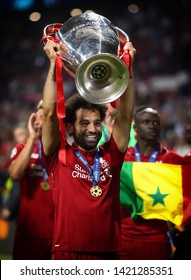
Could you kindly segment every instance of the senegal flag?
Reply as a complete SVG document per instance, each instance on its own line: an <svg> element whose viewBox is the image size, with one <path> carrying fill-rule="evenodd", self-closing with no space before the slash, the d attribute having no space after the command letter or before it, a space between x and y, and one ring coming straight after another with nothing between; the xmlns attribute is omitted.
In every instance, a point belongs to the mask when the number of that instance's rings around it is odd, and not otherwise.
<svg viewBox="0 0 191 280"><path fill-rule="evenodd" d="M176 225L179 225L190 219L191 215L191 165L179 165L159 163L139 162L124 162L121 170L120 181L120 201L123 206L129 208L131 212L131 217L134 218L139 215L146 219L158 219L170 221Z"/></svg>

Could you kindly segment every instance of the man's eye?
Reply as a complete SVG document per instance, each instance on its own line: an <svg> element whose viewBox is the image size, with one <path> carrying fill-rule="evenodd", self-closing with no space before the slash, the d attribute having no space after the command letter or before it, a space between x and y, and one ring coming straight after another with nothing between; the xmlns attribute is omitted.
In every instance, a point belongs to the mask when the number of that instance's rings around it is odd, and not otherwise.
<svg viewBox="0 0 191 280"><path fill-rule="evenodd" d="M102 125L101 122L96 122L95 125L97 126L101 126Z"/></svg>
<svg viewBox="0 0 191 280"><path fill-rule="evenodd" d="M83 126L87 126L88 124L88 122L81 122L82 127Z"/></svg>

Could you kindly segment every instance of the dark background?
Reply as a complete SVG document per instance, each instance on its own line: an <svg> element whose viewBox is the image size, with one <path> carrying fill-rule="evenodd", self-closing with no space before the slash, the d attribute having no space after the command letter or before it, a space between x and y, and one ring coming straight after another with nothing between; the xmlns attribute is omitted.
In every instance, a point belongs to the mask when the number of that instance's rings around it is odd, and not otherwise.
<svg viewBox="0 0 191 280"><path fill-rule="evenodd" d="M71 17L70 12L73 8L78 8L84 11L91 10L108 18L117 26L127 33L137 50L134 66L135 78L137 92L136 99L136 105L149 104L156 107L161 115L163 128L161 136L161 141L171 147L175 146L178 137L183 137L185 123L191 112L191 86L190 82L191 68L191 0L171 1L119 1L89 0L80 1L70 0L66 1L60 0L28 1L29 6L22 9L15 5L24 2L21 0L0 1L0 36L1 41L0 72L0 109L1 113L0 124L0 139L1 149L9 151L12 144L12 128L20 120L27 120L29 115L35 108L36 104L42 97L42 91L48 67L48 61L43 51L43 45L40 41L43 35L43 30L46 25L58 22L63 23ZM75 90L74 81L64 70L64 84L66 96L70 96ZM41 19L37 22L29 22L29 14L34 11L41 12ZM135 3L140 10L136 13L129 12L129 5Z"/></svg>

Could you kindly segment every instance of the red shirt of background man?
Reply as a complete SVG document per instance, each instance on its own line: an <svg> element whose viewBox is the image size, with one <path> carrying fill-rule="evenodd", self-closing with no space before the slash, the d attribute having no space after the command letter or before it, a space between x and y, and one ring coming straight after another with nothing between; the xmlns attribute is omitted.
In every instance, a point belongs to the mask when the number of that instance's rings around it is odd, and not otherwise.
<svg viewBox="0 0 191 280"><path fill-rule="evenodd" d="M20 189L21 187L18 218L17 222L16 233L21 236L25 236L35 238L53 238L53 231L54 205L51 190L45 191L41 190L41 183L44 179L38 151L38 141L37 141L33 150L30 160L29 165L24 175L20 181ZM12 152L11 161L15 160L25 146L25 143L21 143L16 145Z"/></svg>

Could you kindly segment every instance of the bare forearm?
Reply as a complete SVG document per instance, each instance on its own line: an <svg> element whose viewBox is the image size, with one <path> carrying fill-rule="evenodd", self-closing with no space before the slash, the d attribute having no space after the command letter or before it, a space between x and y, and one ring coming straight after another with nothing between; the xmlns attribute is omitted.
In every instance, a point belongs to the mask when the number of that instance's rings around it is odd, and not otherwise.
<svg viewBox="0 0 191 280"><path fill-rule="evenodd" d="M130 135L130 130L133 116L133 112L135 99L135 91L134 84L133 80L130 80L128 88L121 98L120 99L120 107L113 129L113 136L118 147L121 152L125 152L128 146L129 139Z"/></svg>
<svg viewBox="0 0 191 280"><path fill-rule="evenodd" d="M135 100L135 89L133 75L133 73L132 64L130 70L131 74L131 78L129 81L128 86L126 90L122 96L120 98L120 106L117 117L114 124L113 131L113 136L118 147L121 152L125 152L128 146L129 137L130 135L130 131L133 115L134 106ZM128 42L125 47L127 51L128 50L132 60L133 61L136 51L131 42Z"/></svg>
<svg viewBox="0 0 191 280"><path fill-rule="evenodd" d="M50 40L47 40L47 42L45 46L44 45L44 50L46 54L49 59L49 63L50 63L49 69L46 80L44 85L43 96L43 103L44 113L45 115L50 114L55 114L55 110L56 106L55 107L56 99L56 77L55 73L56 63L56 50L55 50L57 47L56 43Z"/></svg>
<svg viewBox="0 0 191 280"><path fill-rule="evenodd" d="M19 155L10 165L8 170L11 177L15 180L20 180L24 174L29 165L30 157L31 159L31 154L33 150L35 143L36 140L33 138L28 138L27 142L25 146Z"/></svg>
<svg viewBox="0 0 191 280"><path fill-rule="evenodd" d="M135 102L135 89L134 80L130 78L128 88L125 93L121 96L120 101L120 110L119 115L120 113L120 119L125 123L131 122L129 123L131 123L133 115L134 106Z"/></svg>
<svg viewBox="0 0 191 280"><path fill-rule="evenodd" d="M49 155L53 153L57 147L59 143L59 127L58 120L56 112L56 92L55 71L55 62L56 61L52 60L50 62L50 66L48 74L45 83L43 93L43 107L44 111L42 129L42 136L43 148L46 155Z"/></svg>

